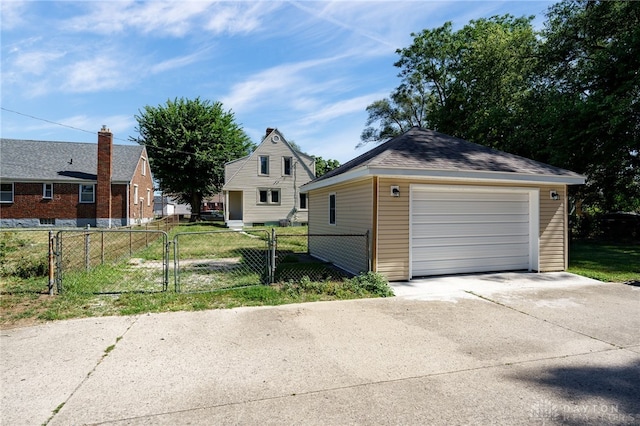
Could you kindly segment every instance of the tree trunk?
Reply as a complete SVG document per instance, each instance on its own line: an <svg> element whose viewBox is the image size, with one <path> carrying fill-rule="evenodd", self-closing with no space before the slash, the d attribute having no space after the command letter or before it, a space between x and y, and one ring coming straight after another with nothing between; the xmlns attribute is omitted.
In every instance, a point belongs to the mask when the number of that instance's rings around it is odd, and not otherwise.
<svg viewBox="0 0 640 426"><path fill-rule="evenodd" d="M202 201L202 194L195 192L191 196L191 211L190 222L196 222L200 221L200 217Z"/></svg>

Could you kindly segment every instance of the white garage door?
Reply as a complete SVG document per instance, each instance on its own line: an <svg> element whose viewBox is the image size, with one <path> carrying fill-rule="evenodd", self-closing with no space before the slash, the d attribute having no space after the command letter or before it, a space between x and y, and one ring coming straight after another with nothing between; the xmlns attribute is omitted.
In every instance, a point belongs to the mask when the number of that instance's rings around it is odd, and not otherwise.
<svg viewBox="0 0 640 426"><path fill-rule="evenodd" d="M530 198L527 191L500 190L485 188L455 187L411 186L411 268L413 277L444 274L531 269L531 253Z"/></svg>

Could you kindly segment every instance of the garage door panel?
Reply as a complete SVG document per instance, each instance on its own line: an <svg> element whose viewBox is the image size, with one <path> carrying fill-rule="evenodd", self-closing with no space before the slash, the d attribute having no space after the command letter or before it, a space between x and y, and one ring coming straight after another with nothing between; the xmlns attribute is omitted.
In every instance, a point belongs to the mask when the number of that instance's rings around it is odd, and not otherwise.
<svg viewBox="0 0 640 426"><path fill-rule="evenodd" d="M443 191L432 191L430 190L424 191L420 189L414 189L413 194L413 201L444 202L463 203L479 201L488 201L496 203L528 202L528 194L522 193L481 192L463 191L453 191L449 192Z"/></svg>
<svg viewBox="0 0 640 426"><path fill-rule="evenodd" d="M418 262L427 261L467 259L505 258L526 256L528 249L528 243L514 244L481 244L469 246L451 246L429 247L421 247L417 250L413 260Z"/></svg>
<svg viewBox="0 0 640 426"><path fill-rule="evenodd" d="M524 212L495 214L485 213L471 213L455 214L451 213L429 214L424 214L422 213L414 215L414 225L418 225L422 223L450 223L454 224L475 223L496 223L519 222L528 222L529 218L528 212Z"/></svg>
<svg viewBox="0 0 640 426"><path fill-rule="evenodd" d="M477 226L470 224L465 225L461 224L424 224L414 225L413 229L414 241L418 242L425 238L445 236L457 237L466 236L470 237L475 236L483 236L490 237L496 235L500 236L511 235L528 235L528 222L518 222L514 223L482 223ZM418 238L417 234L423 236Z"/></svg>
<svg viewBox="0 0 640 426"><path fill-rule="evenodd" d="M529 244L529 237L527 233L523 235L517 236L510 235L502 236L497 235L476 237L462 236L445 236L420 239L419 241L414 241L413 248L425 247L440 247L463 246L481 245L485 244L489 245L494 244Z"/></svg>
<svg viewBox="0 0 640 426"><path fill-rule="evenodd" d="M528 269L528 256L523 257L515 257L507 259L501 258L483 258L481 262L468 260L446 260L433 262L428 268L414 267L413 276L441 275L446 274L462 273L485 272L511 270L517 270Z"/></svg>
<svg viewBox="0 0 640 426"><path fill-rule="evenodd" d="M530 269L530 231L529 192L506 191L468 188L462 190L458 188L451 188L445 191L426 186L412 188L411 227L411 250L412 276L507 270Z"/></svg>
<svg viewBox="0 0 640 426"><path fill-rule="evenodd" d="M465 202L467 201L454 202L448 201L444 202L430 201L426 201L419 203L421 208L418 215L444 214L452 214L452 212L466 213L485 214L507 215L512 214L528 214L528 204L525 202L505 202L499 203L500 211L495 211L498 203L491 201L479 201Z"/></svg>

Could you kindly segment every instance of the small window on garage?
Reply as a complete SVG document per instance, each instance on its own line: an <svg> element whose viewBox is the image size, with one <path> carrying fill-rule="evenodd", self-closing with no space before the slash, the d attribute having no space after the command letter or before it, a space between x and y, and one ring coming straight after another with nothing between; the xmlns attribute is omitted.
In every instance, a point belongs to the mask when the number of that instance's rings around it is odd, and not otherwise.
<svg viewBox="0 0 640 426"><path fill-rule="evenodd" d="M329 195L329 224L331 224L335 225L336 223L336 195L337 194L333 193Z"/></svg>
<svg viewBox="0 0 640 426"><path fill-rule="evenodd" d="M307 195L306 193L302 193L300 194L299 195L299 206L300 210L306 210L308 209L307 204Z"/></svg>

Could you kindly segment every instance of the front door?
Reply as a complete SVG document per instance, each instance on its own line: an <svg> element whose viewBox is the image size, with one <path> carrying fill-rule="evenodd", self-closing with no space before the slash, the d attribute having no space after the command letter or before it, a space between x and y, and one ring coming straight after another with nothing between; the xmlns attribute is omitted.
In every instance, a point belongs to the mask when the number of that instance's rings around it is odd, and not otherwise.
<svg viewBox="0 0 640 426"><path fill-rule="evenodd" d="M243 191L229 191L228 196L228 213L229 215L228 220L243 220Z"/></svg>

